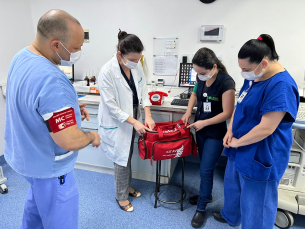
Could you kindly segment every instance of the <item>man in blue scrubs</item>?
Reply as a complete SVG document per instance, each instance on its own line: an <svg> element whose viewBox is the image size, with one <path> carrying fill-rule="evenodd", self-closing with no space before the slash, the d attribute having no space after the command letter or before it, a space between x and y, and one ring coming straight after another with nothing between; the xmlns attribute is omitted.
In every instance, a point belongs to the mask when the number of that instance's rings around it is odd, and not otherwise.
<svg viewBox="0 0 305 229"><path fill-rule="evenodd" d="M79 105L78 98L73 86L65 75L56 65L61 64L73 64L81 57L81 48L84 38L84 32L79 22L66 12L59 10L51 10L41 17L38 23L36 38L31 46L25 48L18 52L13 59L9 68L7 84L6 123L5 138L6 142L4 155L7 162L15 171L22 175L31 184L26 200L23 217L22 228L67 229L74 229L78 227L78 192L75 181L73 169L78 154L78 150L90 144L97 147L101 144L99 136L96 132L84 133L81 129L81 121L88 113L83 105Z"/></svg>
<svg viewBox="0 0 305 229"><path fill-rule="evenodd" d="M272 229L276 216L278 201L278 190L279 181L287 168L292 144L292 125L296 118L299 102L299 97L297 85L286 69L279 63L273 40L270 35L262 34L256 39L252 39L245 43L239 52L238 57L239 66L242 70L242 75L245 79L237 105L224 140L224 146L228 148L223 153L229 157L226 169L224 193L225 197L224 207L221 212L214 212L213 215L216 220L229 223L232 227L241 224L243 229Z"/></svg>

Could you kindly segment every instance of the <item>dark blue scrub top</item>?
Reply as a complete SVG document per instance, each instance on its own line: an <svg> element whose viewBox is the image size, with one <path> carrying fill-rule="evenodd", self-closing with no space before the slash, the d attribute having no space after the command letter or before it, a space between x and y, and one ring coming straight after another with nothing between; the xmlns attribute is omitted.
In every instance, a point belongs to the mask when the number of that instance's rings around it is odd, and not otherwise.
<svg viewBox="0 0 305 229"><path fill-rule="evenodd" d="M247 177L257 181L280 180L284 173L289 161L290 151L292 144L292 125L295 120L300 100L296 83L289 73L285 70L264 81L256 82L252 82L253 84L241 103L237 103L232 128L233 136L238 139L245 135L252 129L259 124L263 115L270 112L283 111L287 112L283 119L275 130L271 135L259 142L250 145L234 148L225 149L223 153L235 161L236 170ZM249 88L249 81L245 80L242 88L240 94Z"/></svg>
<svg viewBox="0 0 305 229"><path fill-rule="evenodd" d="M136 88L133 77L131 71L130 72L130 81L124 71L120 65L121 64L119 64L121 72L130 88L132 90L133 96L133 108L137 107L139 102L138 99Z"/></svg>

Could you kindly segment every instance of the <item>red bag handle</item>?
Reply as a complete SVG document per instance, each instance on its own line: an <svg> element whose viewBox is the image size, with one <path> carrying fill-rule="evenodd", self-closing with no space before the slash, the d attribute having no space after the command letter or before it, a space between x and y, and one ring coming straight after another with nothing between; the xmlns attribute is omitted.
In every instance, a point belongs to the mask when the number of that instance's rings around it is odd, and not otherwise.
<svg viewBox="0 0 305 229"><path fill-rule="evenodd" d="M182 128L177 128L181 134L181 136L185 134L185 130Z"/></svg>
<svg viewBox="0 0 305 229"><path fill-rule="evenodd" d="M162 130L159 126L157 129L157 130L159 138L160 139L164 137L164 135Z"/></svg>

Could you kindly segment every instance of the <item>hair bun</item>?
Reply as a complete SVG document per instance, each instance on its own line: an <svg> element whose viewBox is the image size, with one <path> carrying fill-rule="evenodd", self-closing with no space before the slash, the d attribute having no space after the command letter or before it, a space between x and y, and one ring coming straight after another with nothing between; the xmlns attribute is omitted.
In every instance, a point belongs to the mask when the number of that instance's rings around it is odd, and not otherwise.
<svg viewBox="0 0 305 229"><path fill-rule="evenodd" d="M123 31L122 32L119 28L118 39L120 40L124 39L127 35L127 32Z"/></svg>

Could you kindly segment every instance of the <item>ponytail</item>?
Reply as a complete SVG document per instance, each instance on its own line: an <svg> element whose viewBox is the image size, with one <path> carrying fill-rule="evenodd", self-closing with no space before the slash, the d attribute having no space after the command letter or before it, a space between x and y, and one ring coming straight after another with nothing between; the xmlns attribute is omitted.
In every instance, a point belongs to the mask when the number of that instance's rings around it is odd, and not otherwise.
<svg viewBox="0 0 305 229"><path fill-rule="evenodd" d="M227 71L225 66L221 63L219 59L217 57L217 62L216 62L218 70L228 75L229 75Z"/></svg>
<svg viewBox="0 0 305 229"><path fill-rule="evenodd" d="M249 58L249 62L252 63L260 63L264 57L267 57L270 61L274 61L274 60L278 61L279 57L276 51L274 42L271 36L267 34L262 34L256 39L252 39L246 42L241 48L238 54L238 58L240 59L244 59Z"/></svg>
<svg viewBox="0 0 305 229"><path fill-rule="evenodd" d="M212 50L205 47L200 49L195 53L195 54L192 60L192 63L200 67L202 67L208 70L211 70L216 63L218 70L228 75L226 68L220 61Z"/></svg>

